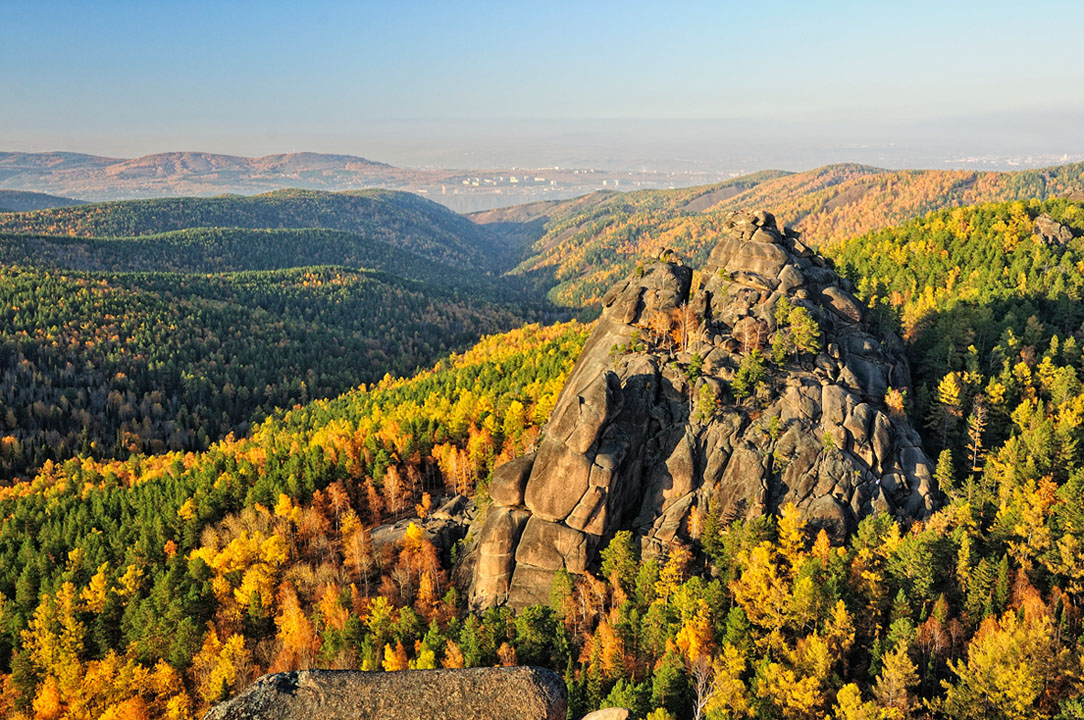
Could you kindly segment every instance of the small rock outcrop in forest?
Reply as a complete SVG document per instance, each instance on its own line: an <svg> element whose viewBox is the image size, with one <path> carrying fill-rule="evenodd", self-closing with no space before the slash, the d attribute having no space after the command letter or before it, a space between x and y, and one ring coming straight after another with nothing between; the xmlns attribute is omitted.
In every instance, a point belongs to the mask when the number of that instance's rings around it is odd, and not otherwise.
<svg viewBox="0 0 1084 720"><path fill-rule="evenodd" d="M1074 239L1074 234L1071 228L1056 221L1048 213L1042 213L1035 219L1033 230L1035 235L1039 237L1043 242L1049 245L1056 245L1065 246Z"/></svg>
<svg viewBox="0 0 1084 720"><path fill-rule="evenodd" d="M502 718L506 720L565 720L567 705L567 692L562 678L550 669L531 667L512 667L390 672L373 672L310 670L265 675L237 696L213 708L204 715L204 720L356 720L364 718L387 720L475 720L479 718Z"/></svg>
<svg viewBox="0 0 1084 720"><path fill-rule="evenodd" d="M562 568L577 574L592 569L601 548L617 530L634 530L649 557L677 539L693 541L709 511L725 522L771 512L793 502L812 526L842 540L865 515L884 510L904 519L923 518L934 508L938 494L929 461L901 407L910 376L901 341L893 335L877 336L851 287L789 229L780 231L770 213L730 215L723 236L699 274L666 253L642 266L605 296L603 313L554 408L537 452L497 467L488 490L492 501L461 567L470 577L470 599L475 608L505 602L517 607L547 601L554 574Z"/></svg>

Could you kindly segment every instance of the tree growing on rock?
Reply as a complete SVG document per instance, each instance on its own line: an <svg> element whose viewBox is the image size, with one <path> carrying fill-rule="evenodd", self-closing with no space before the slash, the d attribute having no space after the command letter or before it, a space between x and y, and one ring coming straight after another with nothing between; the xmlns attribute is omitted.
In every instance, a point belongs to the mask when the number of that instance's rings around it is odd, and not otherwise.
<svg viewBox="0 0 1084 720"><path fill-rule="evenodd" d="M767 371L763 357L759 350L755 349L743 357L741 365L731 384L732 389L736 399L741 400L754 396L765 383L767 378Z"/></svg>
<svg viewBox="0 0 1084 720"><path fill-rule="evenodd" d="M789 354L796 362L802 354L813 354L819 351L821 346L821 332L818 324L807 308L800 305L794 305L784 296L776 304L775 317L777 329L772 341L772 359L777 365L782 365Z"/></svg>

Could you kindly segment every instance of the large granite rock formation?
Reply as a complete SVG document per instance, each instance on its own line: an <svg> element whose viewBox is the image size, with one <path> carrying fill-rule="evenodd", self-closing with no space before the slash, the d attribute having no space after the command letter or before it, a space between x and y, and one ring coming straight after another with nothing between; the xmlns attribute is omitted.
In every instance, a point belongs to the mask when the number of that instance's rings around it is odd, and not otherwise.
<svg viewBox="0 0 1084 720"><path fill-rule="evenodd" d="M853 296L850 286L788 229L780 231L770 213L732 214L694 289L694 273L667 253L643 266L604 296L604 311L556 404L537 452L497 467L490 486L492 500L462 566L470 578L470 597L475 608L501 602L517 606L546 601L554 573L563 568L574 574L590 570L600 549L618 529L634 530L649 556L676 539L690 541L709 506L727 521L772 512L793 502L812 525L841 540L864 515L883 510L905 519L925 517L938 497L929 460L906 417L885 407L886 391L910 386L909 370L899 338L875 336L868 326L866 308ZM820 352L789 355L782 367L768 363L768 379L756 397L737 400L731 384L745 357L760 347L767 356L777 331L776 308L785 296L790 304L806 308L820 327Z"/></svg>
<svg viewBox="0 0 1084 720"><path fill-rule="evenodd" d="M502 718L506 720L565 720L567 705L567 692L562 678L550 669L532 667L407 671L393 673L319 670L310 670L266 675L235 697L209 710L203 720L356 720L364 718L387 720L477 720L483 718Z"/></svg>

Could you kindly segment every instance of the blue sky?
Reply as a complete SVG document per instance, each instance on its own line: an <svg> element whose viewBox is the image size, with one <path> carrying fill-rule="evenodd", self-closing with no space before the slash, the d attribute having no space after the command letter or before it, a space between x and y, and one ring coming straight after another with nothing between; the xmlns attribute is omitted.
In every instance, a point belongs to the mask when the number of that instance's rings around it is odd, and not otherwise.
<svg viewBox="0 0 1084 720"><path fill-rule="evenodd" d="M1084 116L1084 2L1076 0L1017 2L561 2L160 2L19 2L0 0L0 149L66 149L127 156L168 149L198 149L245 154L301 149L348 152L425 165L427 146L435 163L493 139L496 145L548 146L576 134L605 133L608 122L627 143L651 144L634 119L665 124L654 133L665 138L669 128L719 142L721 122L732 145L790 138L800 145L846 146L848 137L875 143L966 143L970 152L1034 146L1036 152L1084 152L1075 130Z"/></svg>

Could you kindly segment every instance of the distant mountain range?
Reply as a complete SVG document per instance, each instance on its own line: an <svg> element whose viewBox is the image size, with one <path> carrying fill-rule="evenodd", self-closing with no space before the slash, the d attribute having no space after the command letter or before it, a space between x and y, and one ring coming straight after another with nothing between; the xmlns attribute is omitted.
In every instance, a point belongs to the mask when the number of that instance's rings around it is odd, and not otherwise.
<svg viewBox="0 0 1084 720"><path fill-rule="evenodd" d="M34 153L0 152L0 188L62 195L92 201L177 196L251 195L286 188L338 191L377 187L410 191L434 200L462 213L542 200L565 199L603 188L638 189L685 186L720 180L720 176L705 174L674 175L654 172L609 172L568 168L468 170L428 169L420 170L401 168L355 156L306 152L270 155L255 158L199 152L167 152L129 159L63 152ZM0 201L0 207L10 210L31 209L12 207Z"/></svg>
<svg viewBox="0 0 1084 720"><path fill-rule="evenodd" d="M310 153L279 154L253 158L197 152L167 152L131 159L113 158L71 153L0 153L0 186L13 189L59 193L93 200L114 198L118 196L139 197L233 193L251 194L288 186L324 189L346 185L362 187L405 179L413 173L359 157Z"/></svg>

